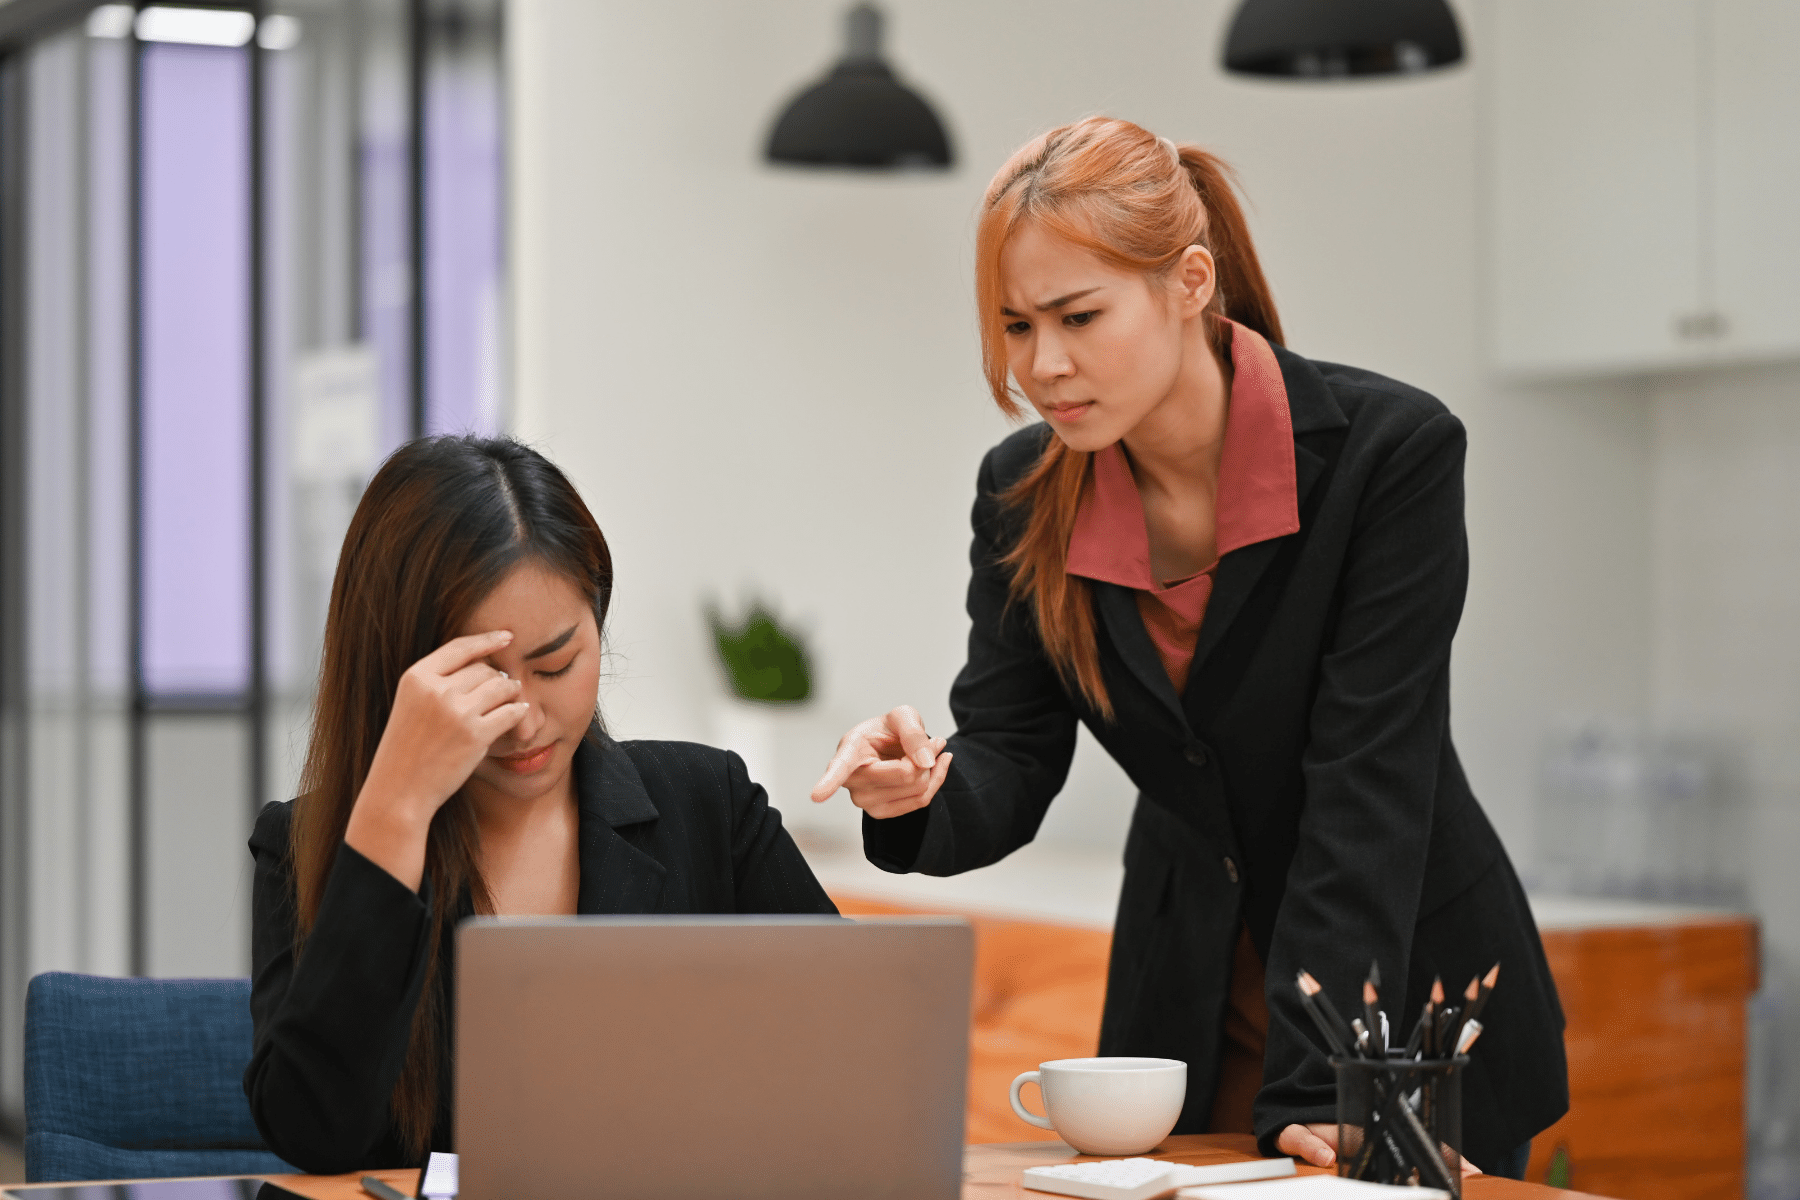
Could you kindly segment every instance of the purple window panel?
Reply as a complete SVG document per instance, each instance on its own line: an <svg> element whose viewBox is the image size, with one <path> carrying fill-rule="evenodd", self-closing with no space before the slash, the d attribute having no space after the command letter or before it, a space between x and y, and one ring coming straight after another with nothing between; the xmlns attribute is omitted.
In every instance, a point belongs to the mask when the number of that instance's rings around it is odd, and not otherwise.
<svg viewBox="0 0 1800 1200"><path fill-rule="evenodd" d="M411 287L408 178L409 160L404 62L393 46L377 41L364 81L365 114L360 147L362 221L363 334L377 352L380 395L380 436L383 455L411 436Z"/></svg>
<svg viewBox="0 0 1800 1200"><path fill-rule="evenodd" d="M445 56L431 71L426 112L427 413L427 432L498 432L501 422L501 212L502 176L500 79L496 55L465 53Z"/></svg>
<svg viewBox="0 0 1800 1200"><path fill-rule="evenodd" d="M241 50L156 43L143 49L143 235L144 673L151 694L241 694L249 683L248 373L249 297L248 256L248 60Z"/></svg>

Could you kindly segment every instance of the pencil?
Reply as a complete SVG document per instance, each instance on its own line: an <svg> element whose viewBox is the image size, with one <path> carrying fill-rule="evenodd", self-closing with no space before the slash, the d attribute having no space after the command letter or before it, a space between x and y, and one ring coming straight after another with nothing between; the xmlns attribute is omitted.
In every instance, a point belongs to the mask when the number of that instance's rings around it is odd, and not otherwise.
<svg viewBox="0 0 1800 1200"><path fill-rule="evenodd" d="M1440 1054L1446 1053L1455 1044L1459 1028L1458 1019L1459 1009L1453 1006L1446 1009L1439 1014L1435 1034L1436 1046Z"/></svg>
<svg viewBox="0 0 1800 1200"><path fill-rule="evenodd" d="M1336 1056L1343 1058L1351 1057L1351 1053L1345 1044L1341 1027L1327 1017L1320 1004L1321 987L1307 972L1301 971L1297 978L1297 986L1302 998L1303 1004L1314 1022L1324 1036L1329 1047Z"/></svg>
<svg viewBox="0 0 1800 1200"><path fill-rule="evenodd" d="M1423 1043L1424 1058L1431 1059L1436 1057L1438 1052L1437 1017L1444 1004L1444 991L1440 977L1435 977L1426 1007L1425 1028Z"/></svg>
<svg viewBox="0 0 1800 1200"><path fill-rule="evenodd" d="M1497 962L1479 983L1475 996L1466 1009L1465 1022L1476 1019L1486 1004L1497 982L1499 967Z"/></svg>
<svg viewBox="0 0 1800 1200"><path fill-rule="evenodd" d="M1404 1050L1404 1057L1411 1059L1421 1056L1426 1029L1431 1019L1432 1007L1429 998L1422 1007L1421 1014L1410 1035Z"/></svg>
<svg viewBox="0 0 1800 1200"><path fill-rule="evenodd" d="M1401 1118L1393 1127L1404 1132L1406 1139L1413 1142L1415 1166L1423 1170L1427 1163L1432 1168L1428 1173L1436 1177L1432 1183L1455 1195L1458 1189L1456 1183L1452 1178L1434 1140L1408 1104L1401 1103L1396 1110Z"/></svg>
<svg viewBox="0 0 1800 1200"><path fill-rule="evenodd" d="M1478 1011L1480 975L1472 977L1463 994L1463 1004L1460 1011L1461 1015L1449 1038L1449 1045L1455 1046L1460 1044L1463 1029L1469 1021L1474 1019Z"/></svg>
<svg viewBox="0 0 1800 1200"><path fill-rule="evenodd" d="M1316 1002L1330 1023L1340 1030L1350 1028L1317 980L1309 972L1302 970L1300 974L1303 989L1313 996Z"/></svg>
<svg viewBox="0 0 1800 1200"><path fill-rule="evenodd" d="M1497 962L1485 976L1472 979L1468 989L1464 992L1467 999L1462 1011L1461 1022L1454 1035L1454 1043L1460 1046L1463 1028L1478 1019L1487 1002L1497 981L1499 966Z"/></svg>

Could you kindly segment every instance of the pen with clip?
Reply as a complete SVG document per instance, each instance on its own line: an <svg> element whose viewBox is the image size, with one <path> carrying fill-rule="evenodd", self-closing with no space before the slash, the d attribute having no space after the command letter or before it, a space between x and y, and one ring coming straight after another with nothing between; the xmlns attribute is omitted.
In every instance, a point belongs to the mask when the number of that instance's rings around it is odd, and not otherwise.
<svg viewBox="0 0 1800 1200"><path fill-rule="evenodd" d="M361 1191L379 1200L413 1200L404 1193L372 1175L363 1175L360 1181Z"/></svg>

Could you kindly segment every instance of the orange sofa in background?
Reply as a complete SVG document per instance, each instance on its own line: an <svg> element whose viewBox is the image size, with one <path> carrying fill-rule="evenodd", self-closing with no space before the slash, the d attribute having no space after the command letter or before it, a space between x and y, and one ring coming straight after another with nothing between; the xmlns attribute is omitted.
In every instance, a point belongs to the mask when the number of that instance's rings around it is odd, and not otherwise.
<svg viewBox="0 0 1800 1200"><path fill-rule="evenodd" d="M966 1141L970 1143L1041 1141L1053 1136L1020 1120L1010 1109L1008 1094L1012 1078L1049 1060L1096 1054L1111 938L1110 932L1047 923L971 916L976 948ZM918 914L921 910L836 893L832 897L845 916ZM1026 1087L1022 1098L1035 1112L1043 1109L1035 1088Z"/></svg>

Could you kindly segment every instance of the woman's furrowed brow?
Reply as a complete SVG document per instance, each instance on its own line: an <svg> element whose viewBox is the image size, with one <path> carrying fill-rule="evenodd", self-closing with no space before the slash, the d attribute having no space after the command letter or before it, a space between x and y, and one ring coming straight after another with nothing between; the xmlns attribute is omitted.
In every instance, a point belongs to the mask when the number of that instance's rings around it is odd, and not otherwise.
<svg viewBox="0 0 1800 1200"><path fill-rule="evenodd" d="M1060 308L1100 290L1103 285L1098 285L1068 294L1035 306L1038 312L1047 312ZM1001 311L1003 315L1011 317L1018 317L1022 315L1007 307L1003 307Z"/></svg>
<svg viewBox="0 0 1800 1200"><path fill-rule="evenodd" d="M575 633L578 626L572 625L558 636L523 657L527 661L539 658L553 653L565 646Z"/></svg>

